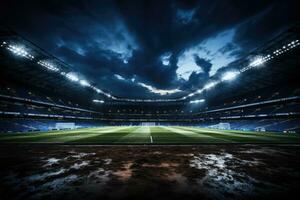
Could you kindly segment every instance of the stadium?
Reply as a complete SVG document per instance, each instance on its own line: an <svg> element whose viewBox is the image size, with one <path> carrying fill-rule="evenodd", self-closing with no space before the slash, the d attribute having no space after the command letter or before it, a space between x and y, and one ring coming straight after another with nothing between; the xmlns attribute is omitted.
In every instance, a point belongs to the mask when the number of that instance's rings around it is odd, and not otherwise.
<svg viewBox="0 0 300 200"><path fill-rule="evenodd" d="M283 5L281 1L243 2L230 1L226 5L220 1L110 1L67 1L63 3L56 1L45 1L45 4L34 1L25 2L7 1L1 10L0 39L0 149L0 196L4 199L180 199L279 199L298 196L300 181L300 67L300 19L294 1L288 1ZM12 13L20 12L20 18L16 18Z"/></svg>

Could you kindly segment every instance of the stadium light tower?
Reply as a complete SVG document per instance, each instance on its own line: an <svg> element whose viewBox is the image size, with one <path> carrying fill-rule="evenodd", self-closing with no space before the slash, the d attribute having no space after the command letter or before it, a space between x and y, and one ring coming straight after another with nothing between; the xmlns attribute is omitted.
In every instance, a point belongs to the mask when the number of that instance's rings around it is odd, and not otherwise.
<svg viewBox="0 0 300 200"><path fill-rule="evenodd" d="M235 79L239 73L240 72L234 71L229 71L231 72L227 72L222 76L221 80L224 81L229 81Z"/></svg>

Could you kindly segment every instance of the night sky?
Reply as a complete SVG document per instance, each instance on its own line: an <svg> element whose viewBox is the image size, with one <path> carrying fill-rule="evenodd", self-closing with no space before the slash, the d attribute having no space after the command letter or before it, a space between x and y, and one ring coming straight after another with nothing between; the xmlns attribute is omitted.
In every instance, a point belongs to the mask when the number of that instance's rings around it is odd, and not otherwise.
<svg viewBox="0 0 300 200"><path fill-rule="evenodd" d="M283 30L299 21L297 1L265 1L261 0L253 1L234 0L170 1L166 0L154 1L131 0L126 1L74 0L46 0L32 1L0 0L0 14L1 24L8 26L50 53L66 62L90 82L94 83L100 88L116 96L130 98L173 98L182 96L201 87L222 68L230 67L230 63L271 39Z"/></svg>

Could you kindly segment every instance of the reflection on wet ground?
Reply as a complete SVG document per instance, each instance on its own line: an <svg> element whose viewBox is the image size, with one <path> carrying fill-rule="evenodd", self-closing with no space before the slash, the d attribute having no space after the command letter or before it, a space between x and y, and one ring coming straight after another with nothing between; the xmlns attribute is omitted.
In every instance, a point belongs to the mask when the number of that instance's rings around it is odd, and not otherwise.
<svg viewBox="0 0 300 200"><path fill-rule="evenodd" d="M1 164L0 169L0 199L120 199L124 198L139 199L227 199L277 199L299 194L298 188L300 184L300 146L265 146L243 145L212 145L190 146L67 146L59 145L55 146L37 145L2 145L0 151Z"/></svg>

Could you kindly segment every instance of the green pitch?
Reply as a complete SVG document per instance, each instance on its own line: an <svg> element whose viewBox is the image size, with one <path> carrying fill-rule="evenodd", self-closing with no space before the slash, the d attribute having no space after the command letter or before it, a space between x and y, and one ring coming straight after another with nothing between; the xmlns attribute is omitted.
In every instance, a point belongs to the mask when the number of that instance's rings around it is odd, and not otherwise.
<svg viewBox="0 0 300 200"><path fill-rule="evenodd" d="M190 127L168 126L149 127L145 126L134 126L132 127L126 126L120 127L104 127L69 130L28 133L18 133L0 134L0 143L53 143L86 144L182 144L227 143L300 143L300 134L292 134L261 132L229 131L231 130L218 130Z"/></svg>

